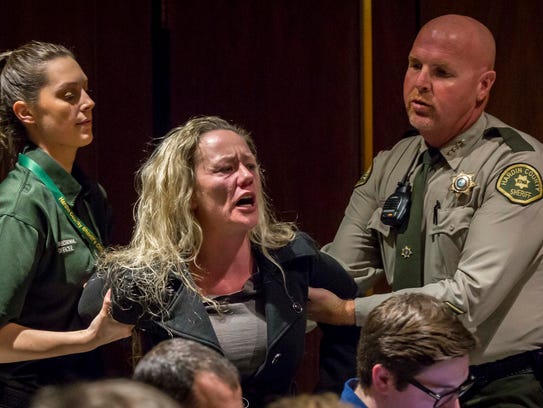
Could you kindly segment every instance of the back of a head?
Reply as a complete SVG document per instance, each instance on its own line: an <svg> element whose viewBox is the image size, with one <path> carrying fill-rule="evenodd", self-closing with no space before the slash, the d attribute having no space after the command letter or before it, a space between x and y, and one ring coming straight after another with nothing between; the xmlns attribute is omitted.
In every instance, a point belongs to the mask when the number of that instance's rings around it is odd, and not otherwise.
<svg viewBox="0 0 543 408"><path fill-rule="evenodd" d="M197 374L203 372L213 373L217 378L233 390L240 388L238 371L233 364L217 352L210 348L194 341L180 338L166 340L158 344L139 361L134 371L133 379L156 387L165 392L180 403L191 403L195 401L194 389L193 385Z"/></svg>
<svg viewBox="0 0 543 408"><path fill-rule="evenodd" d="M61 386L51 386L41 389L33 400L31 408L149 408L181 408L180 404L161 391L151 386L127 379L112 379Z"/></svg>
<svg viewBox="0 0 543 408"><path fill-rule="evenodd" d="M468 355L476 345L476 341L472 333L467 330L450 307L445 303L431 296L419 293L406 293L392 296L379 305L369 314L361 334L358 350L358 373L363 389L372 385L372 369L375 364L381 364L396 376L396 387L401 391L407 384L407 380L412 378L424 369L438 362Z"/></svg>

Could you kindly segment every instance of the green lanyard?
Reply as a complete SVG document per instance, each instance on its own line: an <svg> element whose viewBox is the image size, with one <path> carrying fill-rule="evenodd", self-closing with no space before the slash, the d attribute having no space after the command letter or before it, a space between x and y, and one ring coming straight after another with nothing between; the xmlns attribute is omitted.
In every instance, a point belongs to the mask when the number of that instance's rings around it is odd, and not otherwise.
<svg viewBox="0 0 543 408"><path fill-rule="evenodd" d="M37 163L27 156L23 154L18 154L18 160L19 164L28 169L37 176L52 193L58 203L74 226L97 253L101 253L104 249L103 245L90 228L85 225L77 216L66 201L65 197L53 181L44 170Z"/></svg>

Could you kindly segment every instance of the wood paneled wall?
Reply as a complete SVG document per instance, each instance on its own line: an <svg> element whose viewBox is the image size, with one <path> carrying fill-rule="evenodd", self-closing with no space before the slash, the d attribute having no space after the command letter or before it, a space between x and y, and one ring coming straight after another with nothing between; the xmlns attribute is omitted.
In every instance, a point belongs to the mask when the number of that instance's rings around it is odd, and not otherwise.
<svg viewBox="0 0 543 408"><path fill-rule="evenodd" d="M268 192L280 217L297 223L322 243L331 240L343 213L344 206L360 171L358 164L360 148L359 19L359 1L312 0L256 2L244 0L194 0L114 1L94 0L69 2L25 0L17 1L0 0L0 49L12 48L32 39L63 43L74 50L89 78L95 101L95 142L81 151L79 161L106 186L116 213L116 243L127 243L132 227L132 205L136 198L133 187L133 175L144 156L150 140L195 115L216 114L239 123L253 133L266 173Z"/></svg>
<svg viewBox="0 0 543 408"><path fill-rule="evenodd" d="M358 163L360 150L359 15L358 1L310 0L295 1L283 0L260 2L241 0L219 1L188 0L181 2L169 0L166 7L167 22L171 45L171 125L180 124L193 115L216 114L240 124L252 132L265 170L269 195L281 218L296 222L322 243L331 240L343 213L344 207L359 173Z"/></svg>
<svg viewBox="0 0 543 408"><path fill-rule="evenodd" d="M246 0L199 0L73 1L0 0L0 49L12 48L32 39L59 42L73 48L89 78L97 104L95 111L95 143L81 151L81 162L107 186L116 213L117 225L116 243L127 243L132 227L131 207L135 199L132 176L144 157L148 142L169 128L199 114L219 114L244 126L253 132L267 173L268 191L281 218L296 221L322 243L331 239L341 217L353 184L359 175L360 137L360 6L357 0L337 2L332 0L255 2ZM409 49L419 26L434 16L451 12L472 15L487 24L496 37L498 52L496 67L498 73L488 110L505 121L541 139L543 130L543 99L539 95L543 85L543 78L538 71L543 57L542 2L479 1L381 0L373 2L374 138L375 151L392 146L408 126L402 102L402 81Z"/></svg>

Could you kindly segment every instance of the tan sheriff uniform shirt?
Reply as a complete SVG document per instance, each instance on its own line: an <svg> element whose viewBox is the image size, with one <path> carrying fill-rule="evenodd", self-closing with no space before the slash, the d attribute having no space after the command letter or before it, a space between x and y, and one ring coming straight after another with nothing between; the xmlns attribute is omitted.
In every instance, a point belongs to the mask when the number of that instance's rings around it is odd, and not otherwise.
<svg viewBox="0 0 543 408"><path fill-rule="evenodd" d="M427 293L449 302L464 312L461 317L466 326L474 331L481 344L471 357L474 365L541 347L543 343L543 196L541 175L543 171L543 145L531 136L515 130L488 114L483 114L471 128L439 149L444 159L429 176L424 201L424 220L422 228L425 237L424 260L424 287L406 290ZM359 293L365 293L382 274L392 285L396 253L394 228L383 224L380 219L383 203L395 190L399 181L407 175L411 183L420 166L415 158L427 149L421 135L402 140L389 151L380 152L375 158L371 169L364 174L354 191L344 217L333 242L322 249L340 260L354 277L359 286ZM357 324L362 326L369 312L391 294L380 294L355 299Z"/></svg>

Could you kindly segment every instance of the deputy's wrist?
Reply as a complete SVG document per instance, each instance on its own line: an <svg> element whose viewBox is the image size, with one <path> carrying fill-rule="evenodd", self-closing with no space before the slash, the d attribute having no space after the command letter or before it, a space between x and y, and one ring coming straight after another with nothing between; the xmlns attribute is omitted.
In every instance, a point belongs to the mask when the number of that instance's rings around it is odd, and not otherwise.
<svg viewBox="0 0 543 408"><path fill-rule="evenodd" d="M343 325L354 325L356 324L355 303L353 299L348 299L343 302L343 306L344 310L342 314L343 317L342 322Z"/></svg>

